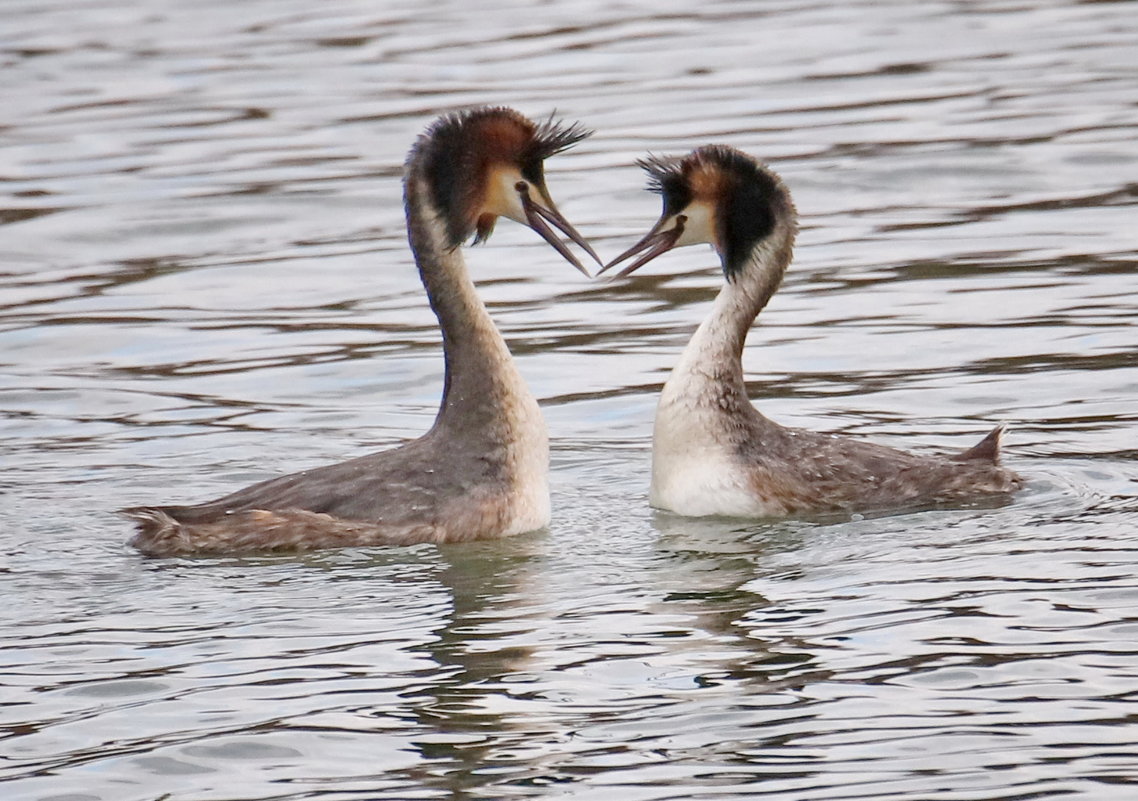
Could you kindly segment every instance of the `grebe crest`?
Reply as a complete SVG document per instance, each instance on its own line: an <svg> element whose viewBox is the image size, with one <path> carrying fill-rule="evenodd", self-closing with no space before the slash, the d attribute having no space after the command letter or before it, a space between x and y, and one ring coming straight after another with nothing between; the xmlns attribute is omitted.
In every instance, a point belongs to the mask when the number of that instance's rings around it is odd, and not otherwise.
<svg viewBox="0 0 1138 801"><path fill-rule="evenodd" d="M584 249L596 262L601 262L590 246L561 216L547 191L544 173L544 160L568 149L593 133L577 123L563 124L552 117L537 124L515 111L504 107L485 107L444 115L422 134L408 157L408 170L418 161L428 186L431 202L444 225L450 248L457 248L473 234L475 245L487 240L499 215L534 228L544 239L584 274L589 274L572 253L557 239L546 223L551 223Z"/></svg>
<svg viewBox="0 0 1138 801"><path fill-rule="evenodd" d="M265 481L211 502L189 506L138 507L122 511L136 521L138 532L130 543L148 555L229 553L426 542L448 542L512 535L541 528L549 522L548 441L543 418L467 273L460 247L465 240L485 241L499 216L530 226L581 272L588 272L555 232L559 231L599 262L589 245L558 211L546 188L543 161L590 135L583 127L548 120L537 124L511 109L484 107L445 115L432 124L412 147L404 169L404 192L409 242L443 336L445 375L440 409L431 429L421 437L391 450Z"/></svg>
<svg viewBox="0 0 1138 801"><path fill-rule="evenodd" d="M918 455L854 439L780 426L759 413L747 398L741 360L746 334L779 285L792 257L798 217L788 189L772 169L734 148L711 144L680 158L649 156L638 163L649 174L649 189L663 196L663 214L647 234L603 269L633 259L618 275L627 275L673 247L709 242L720 258L725 281L711 312L690 340L662 391L654 427L651 501L654 506L688 516L766 517L855 511L876 512L933 505L966 503L983 497L1006 496L1023 485L1018 475L998 465L1003 426L999 426L973 448L950 457Z"/></svg>

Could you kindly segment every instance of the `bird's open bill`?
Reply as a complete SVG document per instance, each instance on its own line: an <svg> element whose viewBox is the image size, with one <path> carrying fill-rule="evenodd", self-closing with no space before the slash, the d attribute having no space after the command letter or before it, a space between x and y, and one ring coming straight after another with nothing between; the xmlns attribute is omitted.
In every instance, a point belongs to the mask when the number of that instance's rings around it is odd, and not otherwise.
<svg viewBox="0 0 1138 801"><path fill-rule="evenodd" d="M525 184L519 184L516 188L520 192L527 223L566 259L587 277L591 277L589 273L577 258L559 238L550 225L556 228L585 251L601 266L601 261L591 246L561 214L557 209L549 195L542 185L537 188L541 200L533 200Z"/></svg>
<svg viewBox="0 0 1138 801"><path fill-rule="evenodd" d="M673 248L683 233L687 217L680 215L675 218L675 224L670 228L664 228L668 221L668 217L662 218L642 239L604 266L598 275L627 259L640 254L638 258L613 277L623 277L628 275L655 258Z"/></svg>

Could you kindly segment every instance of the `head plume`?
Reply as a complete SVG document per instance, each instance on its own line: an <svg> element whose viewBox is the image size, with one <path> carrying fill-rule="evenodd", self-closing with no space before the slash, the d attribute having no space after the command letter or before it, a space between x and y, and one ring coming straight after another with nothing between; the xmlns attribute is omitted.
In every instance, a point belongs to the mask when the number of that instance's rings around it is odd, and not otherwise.
<svg viewBox="0 0 1138 801"><path fill-rule="evenodd" d="M726 278L733 281L745 267L755 245L773 231L779 218L794 219L794 210L787 191L778 177L760 162L735 148L722 145L706 145L683 157L666 157L651 155L637 162L648 174L648 189L662 195L665 215L679 214L696 199L714 206L716 226L714 244L719 252Z"/></svg>
<svg viewBox="0 0 1138 801"><path fill-rule="evenodd" d="M544 160L569 148L593 133L576 123L566 124L558 121L552 116L537 124L514 110L503 107L480 107L450 113L441 117L422 134L411 154L409 164L420 165L430 193L430 199L446 224L448 245L456 248L477 231L482 239L489 231L480 231L476 212L489 170L495 165L510 164L516 166L526 180L538 186L544 186Z"/></svg>

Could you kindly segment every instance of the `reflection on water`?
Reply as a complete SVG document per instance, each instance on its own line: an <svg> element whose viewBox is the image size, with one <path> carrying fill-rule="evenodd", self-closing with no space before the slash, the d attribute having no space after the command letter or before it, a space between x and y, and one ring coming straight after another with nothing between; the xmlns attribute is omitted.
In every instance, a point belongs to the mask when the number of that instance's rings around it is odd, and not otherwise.
<svg viewBox="0 0 1138 801"><path fill-rule="evenodd" d="M989 799L1062 796L1126 800L1133 794L1137 483L1134 396L1138 393L1135 144L1138 25L1123 3L943 4L435 4L428 10L371 2L16 2L5 7L0 165L0 569L8 602L0 613L0 775L6 799L594 798ZM587 283L527 232L504 229L467 259L545 412L553 435L555 514L550 530L504 542L237 559L144 561L123 546L129 530L110 510L133 503L202 500L268 476L366 452L420 434L432 421L442 378L438 337L406 250L398 179L406 147L439 110L485 101L582 120L598 135L549 163L549 186L565 214L609 257L625 247L659 211L632 162L646 151L681 153L708 140L730 143L771 161L791 187L804 221L796 262L753 335L746 355L752 398L777 421L912 447L962 448L997 421L1011 421L1009 460L1030 482L1011 505L834 522L683 520L646 507L649 439L656 392L719 284L707 252L677 251L626 281Z"/></svg>

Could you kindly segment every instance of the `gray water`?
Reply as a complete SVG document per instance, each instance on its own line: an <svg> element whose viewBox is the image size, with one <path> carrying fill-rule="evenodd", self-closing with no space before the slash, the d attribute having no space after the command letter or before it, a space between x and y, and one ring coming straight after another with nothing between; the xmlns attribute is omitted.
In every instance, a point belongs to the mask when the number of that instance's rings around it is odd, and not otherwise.
<svg viewBox="0 0 1138 801"><path fill-rule="evenodd" d="M1138 782L1138 347L1133 326L1138 307L1138 13L1126 2L507 2L6 0L0 47L0 798L23 801L320 799L716 799L966 801L1063 797L1130 800ZM607 258L628 246L659 213L633 160L719 141L769 160L791 187L803 219L795 266L750 338L745 359L754 402L777 421L913 449L964 448L1001 420L1012 424L1006 460L1030 482L1011 504L838 522L682 520L646 506L652 413L660 385L720 284L713 254L697 247L667 255L624 282L586 281L530 232L504 222L488 245L468 252L471 269L548 418L553 445L554 519L548 530L497 543L331 551L284 557L146 560L129 549L122 505L205 500L257 480L389 446L424 432L436 411L442 367L438 336L405 245L398 176L409 143L440 111L486 102L582 121L598 134L546 166L560 208Z"/></svg>

